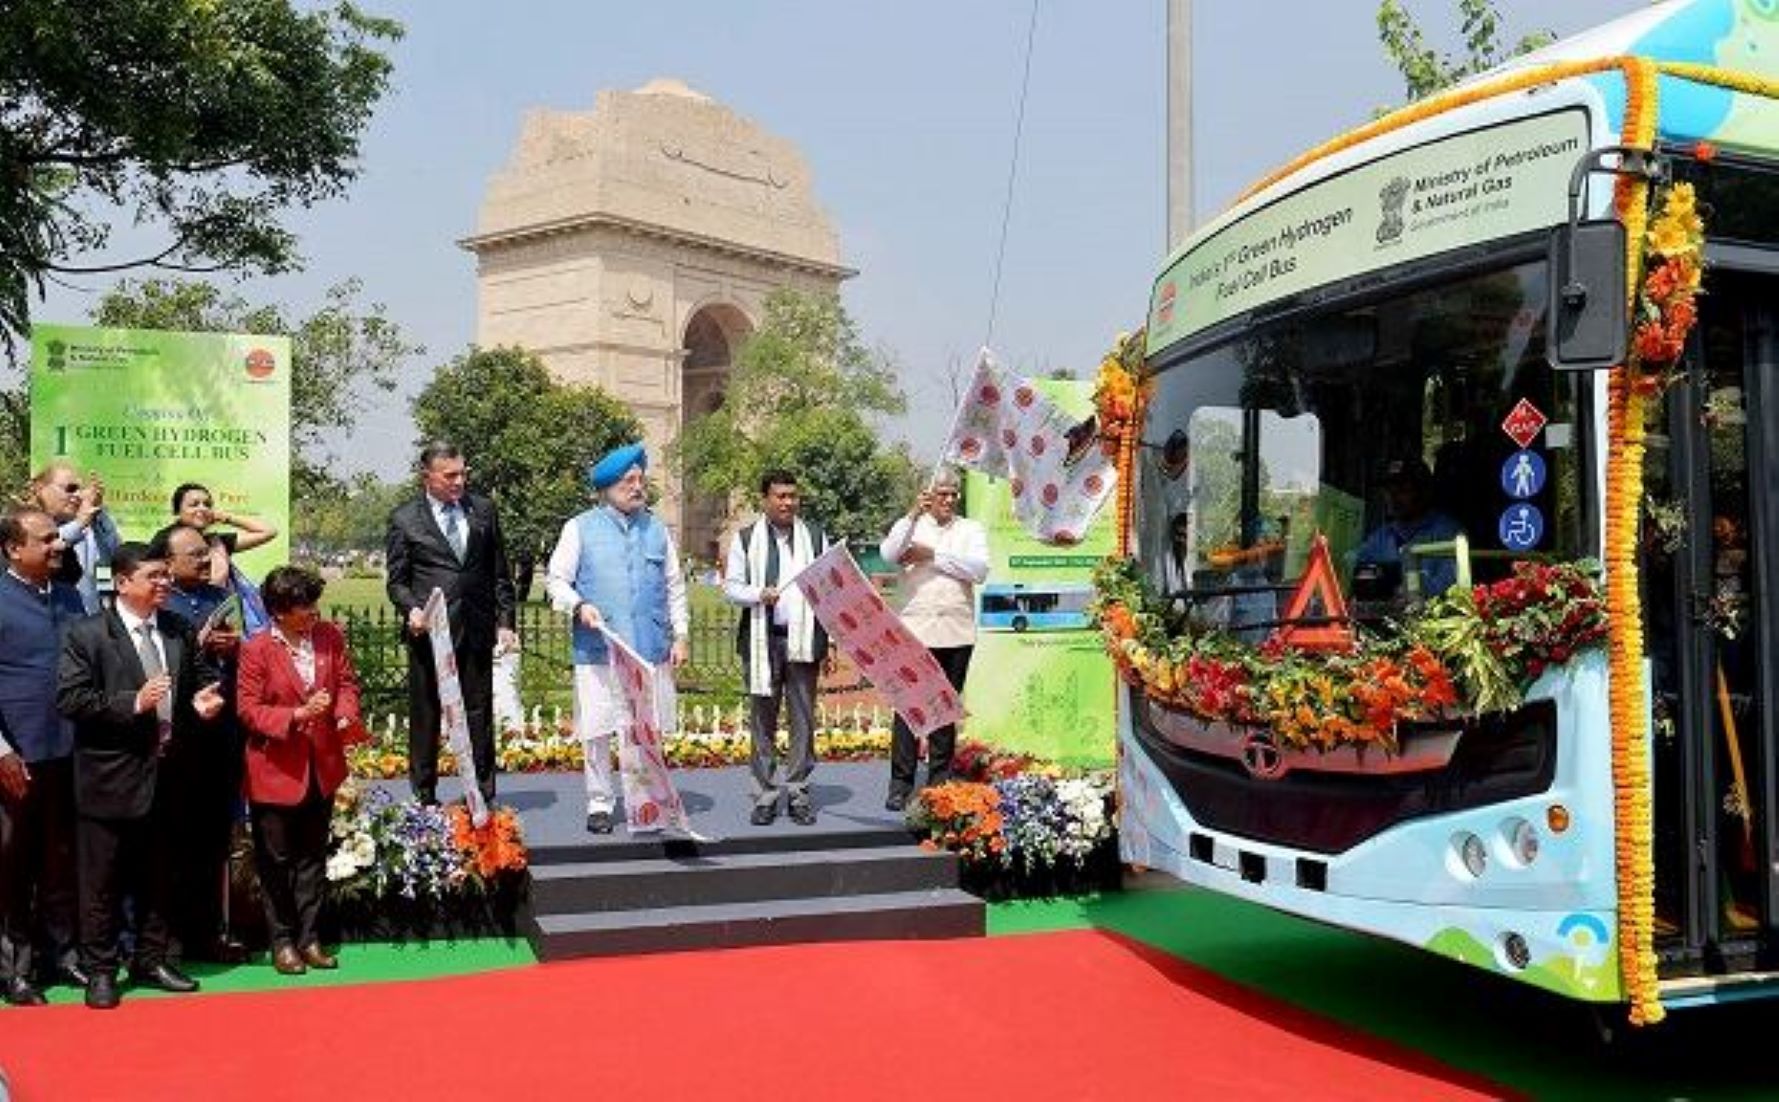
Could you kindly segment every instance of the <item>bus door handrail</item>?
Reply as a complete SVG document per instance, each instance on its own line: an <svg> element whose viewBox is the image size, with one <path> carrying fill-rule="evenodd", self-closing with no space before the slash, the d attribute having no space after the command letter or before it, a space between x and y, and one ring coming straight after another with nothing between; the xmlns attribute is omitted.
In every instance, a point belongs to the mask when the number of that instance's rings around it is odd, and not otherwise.
<svg viewBox="0 0 1779 1102"><path fill-rule="evenodd" d="M1412 601L1421 598L1421 583L1418 560L1424 557L1431 558L1453 557L1456 562L1456 585L1468 590L1472 585L1471 552L1467 536L1460 531L1451 540L1430 542L1403 546L1400 551L1403 569L1403 581L1408 598Z"/></svg>

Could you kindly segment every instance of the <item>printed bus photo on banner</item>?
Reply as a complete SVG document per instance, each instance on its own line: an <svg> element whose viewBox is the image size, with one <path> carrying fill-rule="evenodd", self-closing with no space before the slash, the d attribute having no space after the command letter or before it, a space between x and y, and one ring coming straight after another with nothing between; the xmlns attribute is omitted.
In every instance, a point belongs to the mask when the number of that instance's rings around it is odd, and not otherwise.
<svg viewBox="0 0 1779 1102"><path fill-rule="evenodd" d="M477 782L465 708L455 657L445 595L441 589L434 587L423 609L436 671L440 709L440 732L445 745L454 755L473 824L479 828L488 823L489 811Z"/></svg>
<svg viewBox="0 0 1779 1102"><path fill-rule="evenodd" d="M618 743L620 783L627 827L632 834L672 828L699 840L705 840L691 830L689 818L670 774L663 747L663 733L672 727L676 710L670 672L648 663L620 637L603 627L598 628L607 644L614 671L633 721L621 731Z"/></svg>
<svg viewBox="0 0 1779 1102"><path fill-rule="evenodd" d="M894 611L882 599L857 564L844 543L836 544L789 579L798 587L834 643L886 697L894 710L918 737L961 720L964 714L962 703L932 653L914 638Z"/></svg>
<svg viewBox="0 0 1779 1102"><path fill-rule="evenodd" d="M1095 422L1068 415L1032 382L1003 372L984 348L943 453L944 460L1008 480L1015 515L1029 533L1048 544L1073 544L1083 538L1091 521L1115 488L1116 472L1112 461L1097 444Z"/></svg>

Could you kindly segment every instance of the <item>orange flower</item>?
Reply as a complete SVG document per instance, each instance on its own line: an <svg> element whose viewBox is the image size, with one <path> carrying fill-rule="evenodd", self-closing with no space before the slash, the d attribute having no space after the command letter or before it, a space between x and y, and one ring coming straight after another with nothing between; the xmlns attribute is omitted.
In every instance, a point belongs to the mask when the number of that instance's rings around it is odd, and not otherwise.
<svg viewBox="0 0 1779 1102"><path fill-rule="evenodd" d="M1719 149L1710 141L1700 140L1693 148L1692 153L1694 158L1700 162L1708 164L1716 159Z"/></svg>

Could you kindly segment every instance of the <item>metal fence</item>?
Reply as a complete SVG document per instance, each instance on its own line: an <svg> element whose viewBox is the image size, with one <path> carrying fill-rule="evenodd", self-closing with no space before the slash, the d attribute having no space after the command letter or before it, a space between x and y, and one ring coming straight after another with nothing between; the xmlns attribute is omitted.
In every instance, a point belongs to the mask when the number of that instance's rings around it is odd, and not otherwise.
<svg viewBox="0 0 1779 1102"><path fill-rule="evenodd" d="M365 715L407 714L407 658L404 640L405 621L388 606L372 608L336 608L329 614L345 631L360 681ZM566 711L572 706L571 630L566 617L539 604L523 604L517 610L517 629L521 639L520 698L527 706L559 707ZM741 697L741 664L734 647L738 611L730 608L692 610L689 625L690 660L677 677L680 693L688 702L727 708Z"/></svg>

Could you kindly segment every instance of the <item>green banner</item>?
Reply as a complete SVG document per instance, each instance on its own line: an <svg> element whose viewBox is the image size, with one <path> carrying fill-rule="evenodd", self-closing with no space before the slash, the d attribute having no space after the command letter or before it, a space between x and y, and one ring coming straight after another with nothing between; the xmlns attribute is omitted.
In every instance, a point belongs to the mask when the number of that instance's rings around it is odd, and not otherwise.
<svg viewBox="0 0 1779 1102"><path fill-rule="evenodd" d="M1109 499L1080 543L1064 547L1045 544L1028 534L1013 515L1011 493L1007 482L971 470L965 477L965 513L986 526L990 547L990 576L978 595L978 637L965 694L967 737L1072 767L1110 766L1115 760L1114 673L1097 632L1086 625L1085 604L1091 597L1092 569L1115 549L1114 510ZM1038 381L1038 389L1065 410L1085 417L1091 410L1092 385L1075 380Z"/></svg>
<svg viewBox="0 0 1779 1102"><path fill-rule="evenodd" d="M105 504L126 539L147 539L172 520L171 495L180 484L193 481L210 488L219 511L248 515L277 525L279 538L240 557L241 566L253 577L288 559L290 476L290 343L283 337L39 325L33 328L30 382L32 463L35 470L56 459L66 459L81 471L96 471L105 484Z"/></svg>

